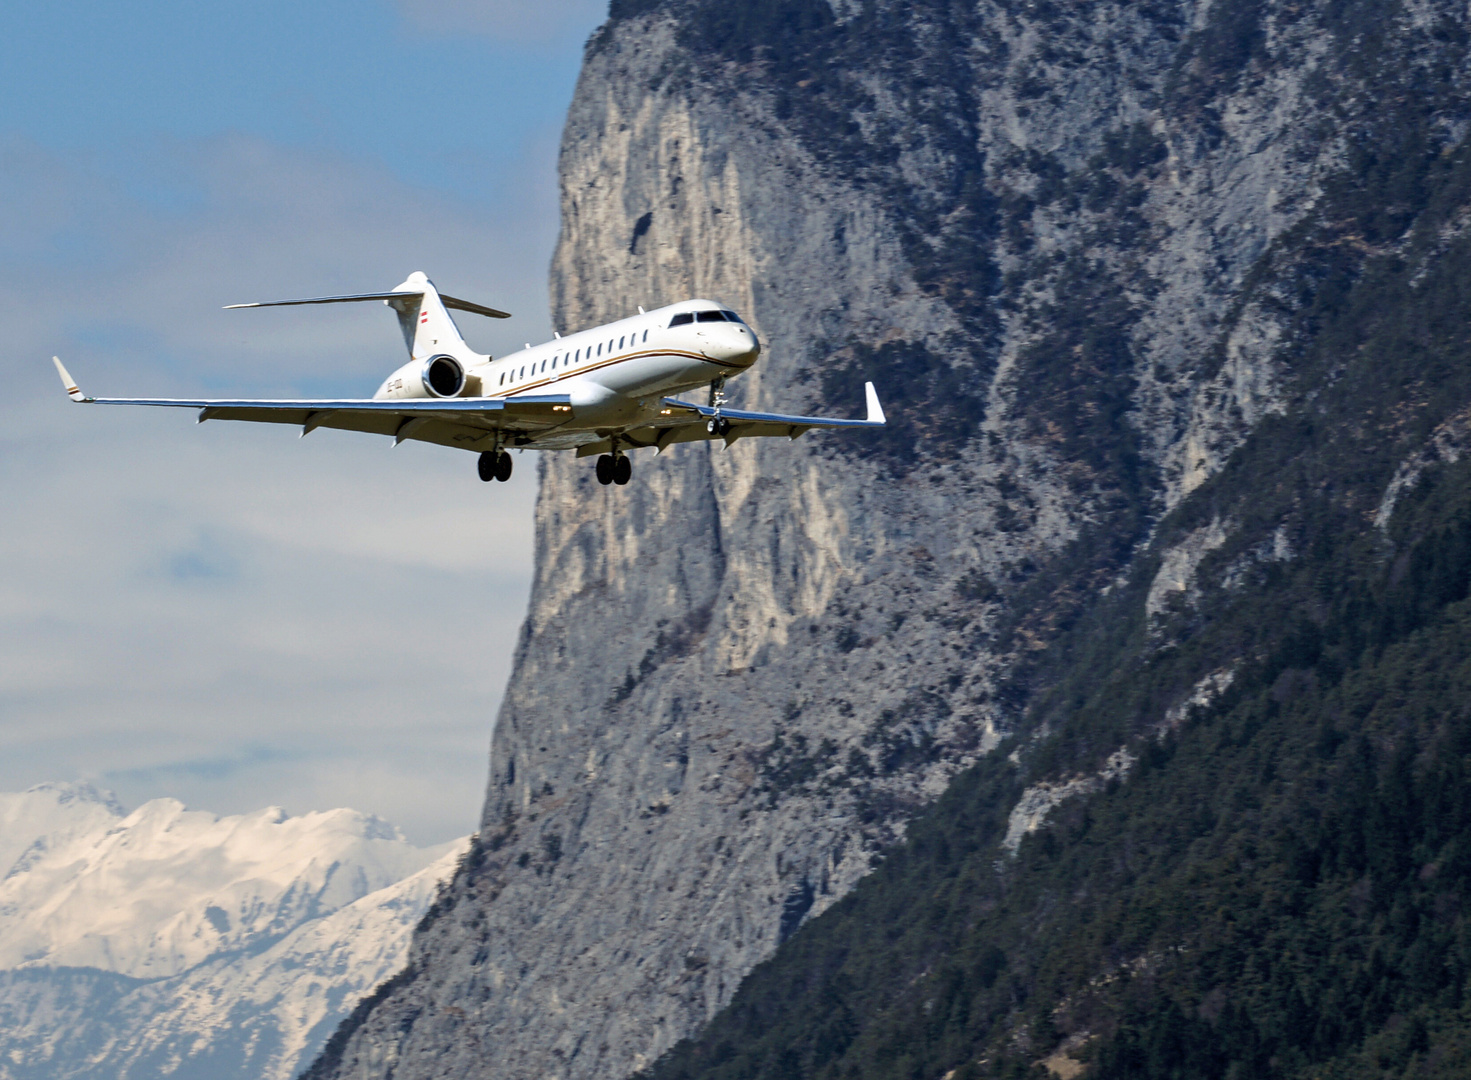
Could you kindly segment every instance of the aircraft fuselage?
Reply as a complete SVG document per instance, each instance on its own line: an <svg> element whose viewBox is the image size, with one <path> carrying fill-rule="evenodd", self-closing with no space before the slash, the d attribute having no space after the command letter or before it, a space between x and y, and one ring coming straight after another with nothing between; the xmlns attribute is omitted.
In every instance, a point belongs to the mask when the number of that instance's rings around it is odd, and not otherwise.
<svg viewBox="0 0 1471 1080"><path fill-rule="evenodd" d="M754 332L735 313L709 300L693 299L572 334L498 358L473 353L460 341L416 341L416 350L428 350L415 363L440 353L453 357L465 368L466 386L463 395L503 400L529 394L569 394L575 419L569 426L581 429L632 426L660 415L662 398L740 374L758 359L761 345ZM397 372L375 394L376 399L408 396L417 389L396 381Z"/></svg>

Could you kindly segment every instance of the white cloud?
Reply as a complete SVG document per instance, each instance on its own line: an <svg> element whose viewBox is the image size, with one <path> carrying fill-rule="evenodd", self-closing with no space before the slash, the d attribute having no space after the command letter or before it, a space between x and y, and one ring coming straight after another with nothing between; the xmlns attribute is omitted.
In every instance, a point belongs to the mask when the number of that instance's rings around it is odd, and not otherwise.
<svg viewBox="0 0 1471 1080"><path fill-rule="evenodd" d="M471 343L499 352L548 335L544 274L556 226L550 154L509 161L487 209L405 185L377 167L239 137L153 147L147 172L120 178L102 165L11 143L0 188L17 224L0 235L0 373L7 388L0 415L0 791L58 778L95 777L132 803L163 794L221 813L278 803L295 812L344 804L388 816L421 843L462 835L478 818L490 726L507 673L529 583L535 455L520 455L512 484L480 484L470 454L354 434L216 422L198 426L189 412L78 406L66 400L47 358L58 351L87 391L99 394L370 392L404 354L395 323L376 305L222 312L224 302L389 287L421 268L448 291L516 312L509 324L462 322Z"/></svg>
<svg viewBox="0 0 1471 1080"><path fill-rule="evenodd" d="M572 34L588 35L607 18L608 0L545 0L539 3L527 3L522 0L397 0L399 9L409 23L424 32L436 34L471 33L509 42L541 42Z"/></svg>

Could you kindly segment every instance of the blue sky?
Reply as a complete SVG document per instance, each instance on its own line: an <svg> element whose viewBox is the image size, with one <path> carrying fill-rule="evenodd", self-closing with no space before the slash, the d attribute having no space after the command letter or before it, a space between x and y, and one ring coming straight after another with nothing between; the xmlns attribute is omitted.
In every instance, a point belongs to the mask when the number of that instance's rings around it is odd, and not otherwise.
<svg viewBox="0 0 1471 1080"><path fill-rule="evenodd" d="M233 301L387 288L421 268L447 291L513 311L512 321L461 320L471 344L496 353L548 336L546 272L557 229L555 153L585 41L605 13L600 1L404 0L350 4L0 3L7 31L0 143L0 366L8 388L0 418L0 790L83 776L113 788L129 804L162 794L225 813L278 803L292 813L344 804L383 814L423 843L466 833L478 817L487 744L529 585L535 456L522 455L511 485L480 485L468 454L357 435L194 422L187 414L75 407L62 396L47 358L59 352L86 391L99 394L369 393L404 357L391 316L375 306L222 312Z"/></svg>

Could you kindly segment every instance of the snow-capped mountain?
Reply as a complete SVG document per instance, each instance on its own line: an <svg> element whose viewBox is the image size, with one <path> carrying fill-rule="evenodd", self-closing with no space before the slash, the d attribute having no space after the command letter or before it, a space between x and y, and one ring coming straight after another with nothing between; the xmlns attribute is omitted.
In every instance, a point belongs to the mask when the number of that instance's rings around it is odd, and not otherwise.
<svg viewBox="0 0 1471 1080"><path fill-rule="evenodd" d="M464 842L417 849L381 819L346 809L290 817L276 808L229 818L187 809L174 799L156 799L127 814L111 797L86 784L47 784L0 798L0 933L0 1079L43 1077L290 1078L360 998L405 962L409 934L464 847Z"/></svg>

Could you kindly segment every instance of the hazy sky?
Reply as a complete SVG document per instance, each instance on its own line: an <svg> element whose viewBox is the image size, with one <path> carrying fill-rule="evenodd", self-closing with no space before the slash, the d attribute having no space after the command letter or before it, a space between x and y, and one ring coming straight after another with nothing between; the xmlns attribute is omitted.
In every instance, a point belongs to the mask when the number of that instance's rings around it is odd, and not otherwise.
<svg viewBox="0 0 1471 1080"><path fill-rule="evenodd" d="M389 288L420 268L449 293L513 311L514 320L458 319L472 346L497 353L548 337L546 271L556 231L555 151L585 40L604 15L605 0L372 0L237 4L0 1L6 33L0 148L0 561L0 791L84 776L113 789L127 805L165 794L220 813L280 804L293 813L343 804L385 815L421 843L467 833L478 819L488 741L529 585L535 455L520 455L512 484L480 484L471 454L351 433L220 422L195 425L193 412L75 406L64 397L48 357L59 353L86 392L98 395L367 395L406 358L392 313L378 305L222 312L224 303Z"/></svg>

